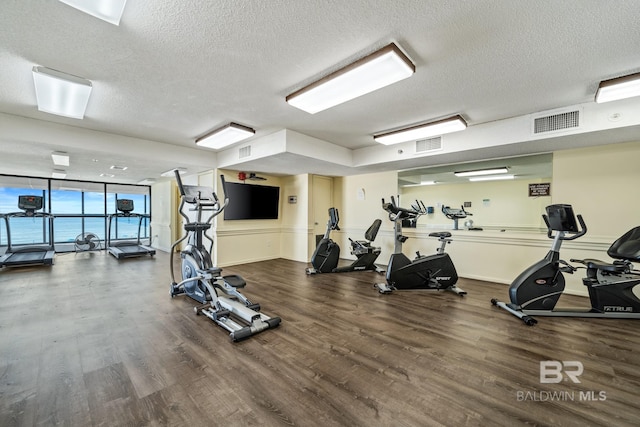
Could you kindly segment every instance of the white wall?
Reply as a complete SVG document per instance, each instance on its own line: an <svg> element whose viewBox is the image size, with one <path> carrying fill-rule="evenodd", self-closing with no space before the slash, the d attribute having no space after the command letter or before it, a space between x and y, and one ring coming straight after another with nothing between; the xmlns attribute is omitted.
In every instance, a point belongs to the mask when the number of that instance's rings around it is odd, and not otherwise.
<svg viewBox="0 0 640 427"><path fill-rule="evenodd" d="M308 236L312 233L309 225L310 199L310 175L306 174L287 177L282 178L281 197L282 203L281 215L282 219L281 228L281 236L280 245L282 258L289 259L297 261L306 262L310 259L311 255L308 248ZM296 203L289 203L289 197L295 197Z"/></svg>
<svg viewBox="0 0 640 427"><path fill-rule="evenodd" d="M588 229L587 235L564 245L561 255L566 261L572 258L594 258L609 262L611 260L606 253L609 246L619 237L631 228L640 225L640 200L636 186L640 179L640 169L637 164L640 159L640 142L636 142L572 150L561 151L554 153L553 170L554 179L553 202L571 204L576 214L582 214ZM572 292L586 292L581 280L582 274L576 274L567 277L567 288Z"/></svg>
<svg viewBox="0 0 640 427"><path fill-rule="evenodd" d="M615 239L634 226L639 225L640 200L633 185L640 181L640 168L636 168L640 155L640 142L555 152L554 157L551 197L531 198L519 196L527 191L526 182L492 183L411 188L403 191L402 205L414 198L422 198L426 204L445 203L455 206L465 201L470 201L475 225L505 226L505 233L490 227L481 232L461 230L452 231L454 242L447 247L460 276L508 284L523 270L544 256L551 243L544 232L523 231L541 226L540 219L546 205L554 203L569 203L584 217L589 229L587 235L575 241L564 243L561 255L563 259L592 257L607 260L606 250ZM281 187L280 215L279 220L225 221L220 218L217 225L217 265L224 266L281 257L307 263L311 255L306 245L312 232L309 217L311 186L310 175L275 177L264 175L268 179L259 183ZM398 192L396 171L334 178L334 204L340 211L341 231L332 233L332 238L342 246L341 258L350 259L348 237L360 239L376 217L382 219L382 226L375 242L383 251L377 262L386 264L393 249L393 225L381 205L381 198L387 199ZM439 243L427 234L435 228L451 229L453 222L437 211L433 216L421 219L417 228L402 231L410 238L404 245L404 253L410 255L418 250L426 254L434 252ZM164 250L167 244L167 219L162 213L171 197L171 183L160 183L153 186L153 225L157 247ZM202 185L217 185L218 175L223 172L229 181L237 180L237 171L217 171L200 175L198 182ZM567 292L575 294L586 295L581 272L567 276ZM290 195L297 196L297 204L289 204L287 200ZM483 202L484 198L490 200L488 207ZM521 219L511 222L516 216Z"/></svg>
<svg viewBox="0 0 640 427"><path fill-rule="evenodd" d="M397 183L398 179L396 171L350 176L334 180L334 202L340 213L340 232L332 232L332 238L341 246L341 258L350 259L355 259L355 256L350 255L350 244L348 238L357 239L363 239L365 232L375 219L382 219L382 224L373 246L381 247L382 252L376 262L380 264L387 264L393 249L393 223L388 219L388 215L382 208L382 199L389 200L391 195L397 195L398 188Z"/></svg>
<svg viewBox="0 0 640 427"><path fill-rule="evenodd" d="M453 206L471 200L474 225L491 225L486 230L479 232L462 230L452 231L454 242L447 247L460 276L508 284L524 269L546 255L551 243L544 232L526 231L543 225L541 219L545 206L554 203L572 203L576 212L583 214L589 230L587 234L576 241L564 243L560 257L566 260L586 257L609 260L605 252L615 239L631 228L640 224L640 198L636 197L634 184L640 181L640 169L636 166L640 158L640 142L554 152L551 197L528 198L527 182L512 181L504 186L504 182L426 187L413 187L403 190L402 205L421 197L426 204L449 203ZM337 193L341 193L341 217L344 221L343 234L336 233L343 248L350 233L363 232L370 223L371 217L377 215L383 219L383 226L377 242L383 251L378 261L385 262L393 250L392 226L378 202L369 204L369 194L385 198L397 192L395 180L385 173L346 177L336 181ZM439 226L449 230L454 223L438 211L421 219L416 229L404 229L403 233L409 237L402 251L410 257L418 250L425 254L433 253L438 245L436 239L428 237L428 233ZM586 295L586 288L582 285L583 269L573 275L567 275L567 293ZM355 190L359 187L371 188L370 183L374 184L372 190L367 192L367 202L355 200ZM489 206L482 204L487 197L490 201ZM349 258L348 253L343 250L342 257ZM503 224L506 232L498 231Z"/></svg>
<svg viewBox="0 0 640 427"><path fill-rule="evenodd" d="M151 187L151 199L152 203L151 207L152 217L151 225L152 233L152 246L157 249L168 252L173 244L171 231L172 223L172 203L173 185L171 181L155 183Z"/></svg>

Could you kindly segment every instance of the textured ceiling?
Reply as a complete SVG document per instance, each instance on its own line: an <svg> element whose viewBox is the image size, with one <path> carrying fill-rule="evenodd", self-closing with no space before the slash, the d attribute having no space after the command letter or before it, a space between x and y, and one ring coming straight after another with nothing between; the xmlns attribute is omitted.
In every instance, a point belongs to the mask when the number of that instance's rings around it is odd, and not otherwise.
<svg viewBox="0 0 640 427"><path fill-rule="evenodd" d="M471 126L526 114L592 101L599 81L640 70L640 2L619 0L519 0L454 2L426 0L361 1L275 0L250 1L154 0L127 2L120 26L110 25L57 1L2 0L0 12L0 112L14 115L195 149L193 139L231 120L255 128L257 138L286 128L352 149L374 145L372 133L461 113ZM396 41L416 65L415 76L313 116L285 104L285 96L320 77L391 42ZM84 120L66 119L37 111L31 69L36 64L90 79L94 87ZM1 149L0 168L16 172L7 165L20 162L20 153ZM64 148L64 138L34 144L33 149L49 152L52 148ZM148 165L126 179L141 179L156 171ZM0 144L5 148L16 142L5 139L0 128ZM89 141L82 156L93 157ZM107 164L128 155L119 151ZM32 174L24 159L24 174ZM92 180L83 171L76 176Z"/></svg>

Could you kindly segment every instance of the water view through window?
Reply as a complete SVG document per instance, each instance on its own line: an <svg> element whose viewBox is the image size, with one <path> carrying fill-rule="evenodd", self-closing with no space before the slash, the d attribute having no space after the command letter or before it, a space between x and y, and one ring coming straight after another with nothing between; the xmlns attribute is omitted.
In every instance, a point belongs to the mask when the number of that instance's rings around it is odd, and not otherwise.
<svg viewBox="0 0 640 427"><path fill-rule="evenodd" d="M114 217L111 224L110 240L127 239L136 239L140 231L140 239L148 239L150 235L150 188L146 186L122 185L16 177L0 176L0 214L19 212L18 199L19 195L32 195L44 197L44 207L40 211L54 214L53 231L54 243L73 243L77 237L83 233L92 233L97 235L101 241L105 240L109 222L109 215L116 213L116 198L134 200L134 213L147 215L140 224L140 217ZM49 244L49 222L47 218L39 217L10 217L0 219L0 246L8 246L7 233L9 231L12 245L36 244Z"/></svg>

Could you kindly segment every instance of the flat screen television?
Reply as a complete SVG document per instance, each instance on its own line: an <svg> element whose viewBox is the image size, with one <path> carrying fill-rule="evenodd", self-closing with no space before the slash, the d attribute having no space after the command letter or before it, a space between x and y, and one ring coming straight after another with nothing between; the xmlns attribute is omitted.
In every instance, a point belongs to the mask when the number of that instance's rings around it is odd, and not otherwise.
<svg viewBox="0 0 640 427"><path fill-rule="evenodd" d="M278 219L279 201L280 188L278 187L227 182L226 185L226 195L229 199L229 203L223 212L225 220L240 220L263 219Z"/></svg>

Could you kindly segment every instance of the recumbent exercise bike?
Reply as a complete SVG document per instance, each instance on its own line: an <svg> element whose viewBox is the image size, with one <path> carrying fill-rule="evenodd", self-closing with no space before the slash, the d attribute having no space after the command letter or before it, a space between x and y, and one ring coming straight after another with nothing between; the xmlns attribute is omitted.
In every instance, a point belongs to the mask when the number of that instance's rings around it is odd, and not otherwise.
<svg viewBox="0 0 640 427"><path fill-rule="evenodd" d="M341 267L337 267L340 255L340 246L329 237L332 230L340 230L339 225L339 213L337 208L333 207L328 210L329 218L326 231L323 237L319 242L312 256L311 261L312 267L306 269L306 273L309 275L317 273L336 273L373 270L379 273L384 273L384 270L376 266L375 262L381 252L381 248L370 246L376 237L381 224L381 220L377 218L366 231L364 236L366 240L353 240L349 238L351 245L351 254L357 257L351 264Z"/></svg>
<svg viewBox="0 0 640 427"><path fill-rule="evenodd" d="M260 312L260 306L249 301L238 289L245 287L246 283L242 277L237 275L221 276L222 269L213 265L210 253L213 247L213 239L204 232L211 228L213 219L222 212L229 202L227 197L222 204L211 187L183 185L178 171L174 171L181 198L179 213L185 220L184 228L188 233L173 244L170 253L170 265L172 281L170 285L170 294L172 298L183 293L201 304L194 308L196 314L203 314L230 333L230 338L235 342L268 329L277 327L282 320L278 317L270 317ZM187 246L180 252L182 279L176 283L173 260L176 247L187 238ZM196 220L192 221L184 211L185 204L196 205L190 210L196 212ZM206 249L203 238L210 240L211 244L210 250ZM226 195L224 175L220 175L223 191ZM204 222L202 216L205 211L212 213Z"/></svg>
<svg viewBox="0 0 640 427"><path fill-rule="evenodd" d="M492 304L505 310L522 320L526 325L533 325L538 322L532 315L545 316L618 318L634 319L640 318L640 300L633 288L640 284L640 271L634 269L632 261L640 261L640 227L635 227L616 240L607 251L608 255L616 260L611 264L595 259L570 259L570 262L581 263L586 267L574 267L560 258L560 248L564 240L574 240L586 234L587 228L581 215L575 216L571 205L563 204L546 206L546 213L543 217L548 229L548 237L553 239L551 249L544 258L523 271L513 282L509 289L510 303L501 302L496 299L491 300ZM579 268L586 268L586 275L582 283L587 287L591 308L556 308L556 304L561 296L565 287L564 273L572 274Z"/></svg>
<svg viewBox="0 0 640 427"><path fill-rule="evenodd" d="M386 283L377 283L373 286L380 292L384 294L393 292L395 290L413 290L450 291L462 296L467 293L456 286L458 279L457 272L449 254L445 252L445 247L452 241L450 232L431 232L428 236L438 238L440 245L435 254L425 256L416 251L416 258L412 261L402 253L402 244L409 238L402 235L402 221L416 221L421 216L428 212L423 202L417 201L408 209L397 206L392 195L391 202L387 203L382 199L382 208L389 213L389 219L394 222L394 252L390 258L386 273Z"/></svg>

